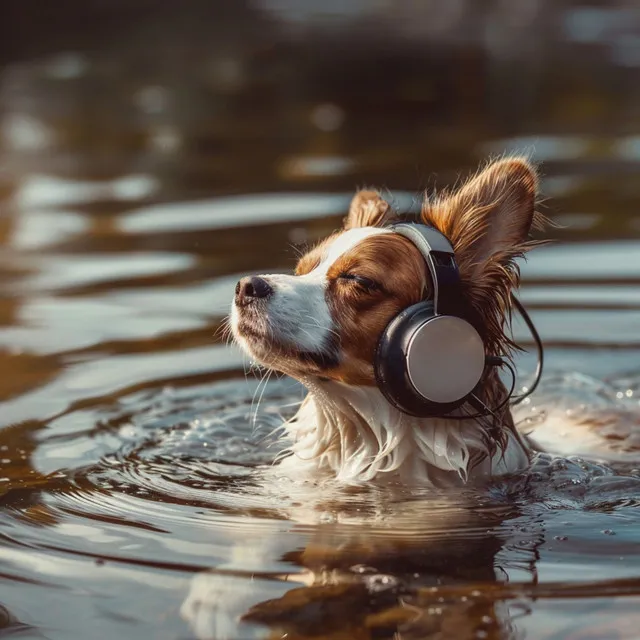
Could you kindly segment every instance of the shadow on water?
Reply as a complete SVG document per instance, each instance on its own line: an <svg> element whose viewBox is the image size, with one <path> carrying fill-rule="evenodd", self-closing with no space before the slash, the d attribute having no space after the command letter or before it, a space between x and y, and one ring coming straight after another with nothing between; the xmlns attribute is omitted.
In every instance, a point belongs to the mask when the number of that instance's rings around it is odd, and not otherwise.
<svg viewBox="0 0 640 640"><path fill-rule="evenodd" d="M0 44L0 636L14 638L367 638L635 638L640 619L640 425L638 356L640 352L640 110L638 12L633 2L385 2L190 2L188 10L154 0L65 3L64 7L6 0L0 25L12 29ZM541 426L536 435L543 444L559 414L588 416L609 446L606 456L587 438L580 458L539 457L531 473L478 492L410 492L399 487L350 489L275 481L267 470L279 451L278 429L304 395L298 384L274 376L263 381L221 333L236 279L249 272L290 269L298 252L339 225L355 187L371 183L388 189L399 209L416 210L422 190L449 185L490 155L523 151L542 163L543 210L559 224L551 232L556 242L533 253L523 268L523 297L547 345L548 369L540 390L516 418ZM533 362L526 353L518 363L523 385ZM526 331L516 324L516 337L529 347Z"/></svg>

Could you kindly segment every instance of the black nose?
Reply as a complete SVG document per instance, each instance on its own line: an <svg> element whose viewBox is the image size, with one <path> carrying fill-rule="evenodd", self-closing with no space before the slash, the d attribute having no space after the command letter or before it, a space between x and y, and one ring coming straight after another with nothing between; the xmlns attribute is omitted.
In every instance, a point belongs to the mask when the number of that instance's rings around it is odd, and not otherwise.
<svg viewBox="0 0 640 640"><path fill-rule="evenodd" d="M268 298L273 293L273 289L265 279L256 276L242 278L237 284L235 291L235 301L238 306L245 306L253 302L258 299Z"/></svg>

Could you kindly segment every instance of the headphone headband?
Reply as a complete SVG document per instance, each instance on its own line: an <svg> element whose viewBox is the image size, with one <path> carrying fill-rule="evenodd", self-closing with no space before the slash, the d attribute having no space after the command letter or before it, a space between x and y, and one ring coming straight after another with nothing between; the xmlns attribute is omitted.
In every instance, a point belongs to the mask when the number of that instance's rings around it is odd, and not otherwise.
<svg viewBox="0 0 640 640"><path fill-rule="evenodd" d="M420 223L398 223L388 227L390 231L397 233L409 239L422 255L428 267L433 282L433 293L434 311L436 315L450 315L464 317L464 301L462 286L457 265L455 261L453 248L448 239L440 232L434 228Z"/></svg>

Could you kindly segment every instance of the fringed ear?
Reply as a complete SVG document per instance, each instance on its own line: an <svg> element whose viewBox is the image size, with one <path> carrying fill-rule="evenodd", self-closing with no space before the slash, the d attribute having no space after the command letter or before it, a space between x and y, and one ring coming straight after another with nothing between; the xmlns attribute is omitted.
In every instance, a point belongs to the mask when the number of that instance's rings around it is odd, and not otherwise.
<svg viewBox="0 0 640 640"><path fill-rule="evenodd" d="M542 226L542 218L535 210L538 182L535 168L524 158L509 158L493 162L456 191L431 203L425 203L422 216L425 222L438 228L452 243L461 275L472 306L485 327L485 340L497 347L506 340L503 331L504 320L510 309L510 291L519 282L519 269L515 261L536 244L529 241L530 229Z"/></svg>
<svg viewBox="0 0 640 640"><path fill-rule="evenodd" d="M361 190L353 197L350 207L348 215L345 219L344 224L345 230L355 228L373 226L382 226L396 215L392 207L382 198L378 192L369 190Z"/></svg>

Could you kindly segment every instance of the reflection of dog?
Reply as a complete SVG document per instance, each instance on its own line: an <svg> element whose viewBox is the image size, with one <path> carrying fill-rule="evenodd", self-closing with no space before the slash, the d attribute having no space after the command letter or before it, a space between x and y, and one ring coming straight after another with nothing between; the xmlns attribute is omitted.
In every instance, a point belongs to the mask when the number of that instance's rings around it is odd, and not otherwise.
<svg viewBox="0 0 640 640"><path fill-rule="evenodd" d="M434 280L423 254L414 243L388 226L397 216L377 192L361 191L354 197L344 227L300 259L295 275L269 275L243 278L238 284L230 320L234 335L242 347L261 364L299 379L310 391L297 415L287 424L293 453L281 466L290 476L306 470L318 475L322 470L347 482L386 478L414 485L456 486L468 480L476 484L491 477L519 471L528 465L529 450L516 431L508 409L501 409L494 421L465 419L462 407L442 416L416 417L398 409L380 390L375 371L376 352L382 334L401 311L434 296ZM523 159L507 159L494 162L452 194L424 204L420 222L444 235L456 255L464 319L480 337L486 357L509 355L512 344L503 329L510 310L510 292L519 282L515 260L533 245L527 240L531 226L539 220L534 210L538 179L531 165ZM473 393L489 407L500 407L506 392L494 368L486 370ZM425 349L419 358L432 372L444 367L445 356L429 361L430 351Z"/></svg>
<svg viewBox="0 0 640 640"><path fill-rule="evenodd" d="M534 578L535 548L540 542L541 530L507 525L506 521L518 517L517 509L503 502L488 509L474 509L479 496L469 493L463 497L450 492L417 499L390 489L377 496L341 492L339 488L306 486L308 498L301 507L291 506L291 518L309 522L314 512L317 520L338 519L300 530L293 523L287 535L249 527L241 542L233 544L233 557L223 566L195 575L180 613L200 640L263 637L269 628L269 638L386 638L390 639L430 637L448 639L511 637L511 612L505 601L518 602L517 590L504 585L512 570ZM304 492L299 488L291 498L292 504L299 504ZM274 574L264 571L278 566L291 573Z"/></svg>

